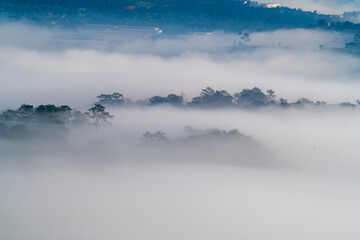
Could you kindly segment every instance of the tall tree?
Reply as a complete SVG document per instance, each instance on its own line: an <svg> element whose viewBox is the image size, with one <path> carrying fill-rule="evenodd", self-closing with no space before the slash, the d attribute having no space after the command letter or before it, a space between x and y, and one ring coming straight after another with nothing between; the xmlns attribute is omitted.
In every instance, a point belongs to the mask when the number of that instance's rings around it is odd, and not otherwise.
<svg viewBox="0 0 360 240"><path fill-rule="evenodd" d="M110 124L108 120L114 117L108 113L110 112L105 111L105 107L103 105L99 104L94 104L94 106L87 110L89 111L85 113L89 116L89 118L93 120L93 125L95 125L97 127L101 125L106 125Z"/></svg>

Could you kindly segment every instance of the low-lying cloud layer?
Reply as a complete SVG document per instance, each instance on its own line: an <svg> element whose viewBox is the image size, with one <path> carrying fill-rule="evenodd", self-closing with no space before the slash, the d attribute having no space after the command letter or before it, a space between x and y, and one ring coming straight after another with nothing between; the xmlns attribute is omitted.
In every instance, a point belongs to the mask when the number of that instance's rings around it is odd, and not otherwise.
<svg viewBox="0 0 360 240"><path fill-rule="evenodd" d="M0 239L87 239L254 239L258 240L319 239L357 239L360 233L359 188L359 108L301 109L297 108L217 109L178 108L167 106L106 108L114 117L110 126L91 127L87 125L69 126L63 125L52 130L49 123L37 125L38 129L49 134L26 139L6 137L0 137ZM232 94L246 88L275 89L277 95L294 101L302 97L336 103L359 99L359 58L343 53L339 50L350 37L328 32L297 30L250 34L250 41L245 41L237 35L219 33L142 39L130 43L128 36L119 35L115 40L83 40L83 44L60 40L70 32L17 25L0 26L0 42L0 109L17 108L22 104L66 104L81 110L88 109L96 100L97 94L119 92L135 100L160 95L185 92L188 99L199 95L202 88L226 89ZM36 36L41 36L42 44L38 44ZM25 36L29 41L21 40L19 36Z"/></svg>
<svg viewBox="0 0 360 240"><path fill-rule="evenodd" d="M3 86L0 91L1 108L16 107L23 103L39 104L48 103L73 105L77 107L86 107L97 99L94 98L100 93L120 92L133 99L143 99L150 96L184 92L191 98L197 95L201 89L208 86L218 89L227 89L231 94L244 88L258 87L262 89L275 89L278 94L290 100L295 100L301 97L332 102L354 101L358 98L359 58L331 50L342 47L352 36L342 36L336 33L301 30L282 31L250 34L250 41L242 43L236 35L218 33L210 36L196 35L148 40L147 44L140 40L131 43L126 40L120 41L114 51L99 51L97 44L78 49L71 43L66 42L55 51L51 42L57 35L48 38L43 47L34 45L30 47L28 41L13 43L12 38L20 39L10 33L9 25L1 27L0 31L9 32L2 37L2 54L0 58L0 74ZM17 26L17 35L34 31L30 39L38 33L51 35L51 31L23 26ZM328 50L320 50L319 45L323 45ZM100 45L109 43L104 40Z"/></svg>
<svg viewBox="0 0 360 240"><path fill-rule="evenodd" d="M181 110L173 108L111 110L115 117L111 126L95 129L71 130L67 145L63 142L45 143L37 142L1 142L0 185L3 193L0 206L0 237L4 239L15 238L26 239L97 239L101 238L152 239L217 239L222 236L231 239L243 238L266 239L301 239L305 238L336 239L345 235L347 239L356 239L359 234L358 188L359 154L357 145L359 141L358 112L349 111L317 113L303 110L263 111L257 112L236 110L220 111L196 110ZM236 128L252 138L253 144L242 141L202 138L200 142L187 139L188 134L184 129L188 124L198 129L218 127L228 130ZM160 130L165 131L171 142L145 143L139 139L143 132ZM22 152L14 151L21 146Z"/></svg>

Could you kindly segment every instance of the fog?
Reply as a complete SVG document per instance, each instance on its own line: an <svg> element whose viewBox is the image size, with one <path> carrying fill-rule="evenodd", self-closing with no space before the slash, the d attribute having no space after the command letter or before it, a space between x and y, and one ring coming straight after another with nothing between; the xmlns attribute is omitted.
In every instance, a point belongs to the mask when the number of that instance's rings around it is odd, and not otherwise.
<svg viewBox="0 0 360 240"><path fill-rule="evenodd" d="M2 190L0 223L2 239L140 239L209 239L228 238L275 239L302 238L335 239L345 236L349 239L356 239L359 233L359 211L357 204L359 197L359 168L357 144L359 140L358 112L308 112L304 110L271 112L233 111L182 110L170 108L126 109L113 111L115 117L111 126L80 132L75 131L68 140L70 145L63 146L31 142L16 144L23 151L19 152L5 144L6 150L2 149L0 184ZM184 125L204 129L217 126L226 129L236 128L253 138L254 143L204 139L198 142L175 141L180 138L185 138ZM172 143L145 145L138 139L144 131L154 131L160 129L165 131Z"/></svg>
<svg viewBox="0 0 360 240"><path fill-rule="evenodd" d="M345 101L353 102L358 99L359 85L359 58L338 52L352 36L312 30L294 30L258 33L250 33L250 41L243 43L237 35L218 33L209 36L198 34L175 37L164 37L147 40L139 38L134 42L131 36L118 34L122 37L114 37L117 44L112 44L111 36L104 37L100 42L92 43L92 39L84 40L83 48L77 48L77 45L58 36L75 37L67 31L51 30L30 26L9 24L0 27L0 31L8 33L1 36L0 76L4 87L0 89L0 108L16 107L23 103L40 104L45 103L66 104L83 109L96 100L96 96L100 93L120 92L135 100L153 96L184 92L189 99L198 95L201 89L208 86L219 89L225 89L232 93L256 86L262 89L274 89L278 95L290 100L295 100L302 97L334 103ZM30 32L29 41L21 41L18 36L24 35ZM43 47L37 40L38 36L44 43ZM320 50L319 45L323 46L326 50Z"/></svg>
<svg viewBox="0 0 360 240"><path fill-rule="evenodd" d="M40 124L39 129L50 134L23 138L0 137L0 239L77 239L81 240L102 239L277 239L357 239L360 233L359 182L360 128L358 123L360 119L359 107L296 108L265 107L252 109L230 108L207 108L159 106L106 107L113 117L105 126L75 125L52 129L50 124ZM0 69L0 109L16 109L22 104L65 104L83 111L91 107L100 93L120 92L134 101L143 100L156 95L165 96L170 93L184 94L187 100L199 95L203 88L225 89L232 94L246 88L274 89L277 96L293 101L302 97L336 103L359 100L359 57L339 51L352 36L312 30L288 30L260 33L250 33L250 40L244 42L237 34L221 33L150 37L137 37L121 34L76 42L68 40L80 33L72 30L50 29L26 25L5 24L0 29ZM156 136L157 130L166 134Z"/></svg>

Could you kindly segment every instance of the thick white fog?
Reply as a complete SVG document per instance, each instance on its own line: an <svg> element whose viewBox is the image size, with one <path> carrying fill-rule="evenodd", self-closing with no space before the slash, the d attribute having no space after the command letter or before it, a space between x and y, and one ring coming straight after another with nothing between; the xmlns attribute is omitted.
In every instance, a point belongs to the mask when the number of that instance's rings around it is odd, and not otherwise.
<svg viewBox="0 0 360 240"><path fill-rule="evenodd" d="M247 239L262 240L315 239L320 240L357 239L360 234L360 185L359 172L360 108L321 107L317 108L292 108L268 107L252 109L228 108L211 109L137 106L106 108L114 116L109 126L93 127L85 126L69 127L68 131L45 139L0 139L0 239L71 239L75 240L118 239ZM293 101L303 97L335 104L342 102L355 102L359 97L359 58L339 51L350 37L332 33L307 30L293 30L250 34L250 41L241 44L237 35L220 33L138 39L134 42L131 36L106 36L100 41L86 40L81 44L63 39L80 33L67 30L51 30L27 25L7 24L0 27L0 50L0 109L16 108L23 104L66 104L84 111L93 104L100 93L119 92L134 100L142 100L155 95L179 94L183 92L188 100L199 95L202 88L224 89L233 94L247 88L274 89L277 96ZM166 141L146 141L143 133L166 132Z"/></svg>
<svg viewBox="0 0 360 240"><path fill-rule="evenodd" d="M334 103L345 101L354 102L359 96L359 58L337 52L336 49L343 48L352 36L342 36L336 33L307 30L292 30L250 34L250 41L242 44L237 35L218 33L209 36L198 34L178 37L141 40L132 41L132 37L119 34L121 37L106 36L102 41L93 43L91 39L84 41L82 48L76 48L77 44L67 40L60 40L64 36L73 37L69 30L49 30L32 26L8 24L0 27L1 37L0 75L2 87L0 89L0 108L15 107L23 103L41 104L45 102L57 104L67 104L77 107L84 108L96 100L96 96L100 93L120 92L135 100L153 96L184 92L189 99L198 95L201 89L208 86L218 89L224 89L232 93L239 91L244 88L258 87L262 89L274 89L277 95L293 101L302 97ZM34 32L27 39L31 40L21 42L18 36L24 36L30 32ZM113 49L108 47L114 42L108 38L122 39L112 45ZM37 41L38 37L42 38L43 46ZM327 49L321 50L318 45L322 45Z"/></svg>
<svg viewBox="0 0 360 240"><path fill-rule="evenodd" d="M359 114L351 111L337 112L309 112L302 110L271 112L252 112L237 110L214 111L156 108L152 109L126 109L113 111L115 118L112 125L92 132L74 132L69 146L62 146L30 142L17 144L21 151L9 150L9 145L3 145L0 173L0 186L2 190L0 224L2 239L215 239L221 238L232 239L244 238L257 239L336 239L340 238L357 239L359 232L359 167L358 157L360 153L357 147L359 140ZM228 129L236 128L252 137L257 143L252 146L245 142L214 142L204 139L202 143L181 144L146 146L139 142L139 137L144 131L162 129L172 140L186 136L184 125L202 129L217 127Z"/></svg>

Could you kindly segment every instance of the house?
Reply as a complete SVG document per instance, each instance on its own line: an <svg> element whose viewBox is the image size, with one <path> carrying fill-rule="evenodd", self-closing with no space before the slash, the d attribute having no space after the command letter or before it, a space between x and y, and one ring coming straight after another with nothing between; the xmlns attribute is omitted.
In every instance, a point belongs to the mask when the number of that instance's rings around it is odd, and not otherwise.
<svg viewBox="0 0 360 240"><path fill-rule="evenodd" d="M275 8L280 7L280 4L274 3L268 3L270 4L266 4L265 7L268 8Z"/></svg>

